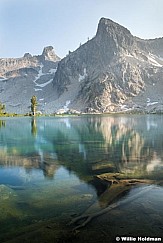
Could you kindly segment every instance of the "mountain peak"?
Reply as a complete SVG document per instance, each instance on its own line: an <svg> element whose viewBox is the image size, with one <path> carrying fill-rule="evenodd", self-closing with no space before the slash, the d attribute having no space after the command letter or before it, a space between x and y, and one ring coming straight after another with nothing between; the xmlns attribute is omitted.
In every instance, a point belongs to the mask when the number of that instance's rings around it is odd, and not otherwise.
<svg viewBox="0 0 163 243"><path fill-rule="evenodd" d="M32 58L32 55L29 53L25 53L23 57L26 58Z"/></svg>
<svg viewBox="0 0 163 243"><path fill-rule="evenodd" d="M112 31L116 32L120 31L121 33L122 31L125 32L127 34L131 35L131 32L126 28L115 22L110 19L109 19L102 17L99 22L97 33L102 30L104 31L104 30L109 33L110 32L114 32Z"/></svg>
<svg viewBox="0 0 163 243"><path fill-rule="evenodd" d="M101 18L99 22L97 31L96 36L98 40L100 43L101 44L105 43L106 46L115 51L120 48L122 48L125 50L129 48L133 45L134 41L134 40L133 36L128 29L109 19L103 18Z"/></svg>
<svg viewBox="0 0 163 243"><path fill-rule="evenodd" d="M48 46L44 48L42 53L42 57L43 56L45 60L50 61L59 61L60 59L55 53L54 48L52 46Z"/></svg>

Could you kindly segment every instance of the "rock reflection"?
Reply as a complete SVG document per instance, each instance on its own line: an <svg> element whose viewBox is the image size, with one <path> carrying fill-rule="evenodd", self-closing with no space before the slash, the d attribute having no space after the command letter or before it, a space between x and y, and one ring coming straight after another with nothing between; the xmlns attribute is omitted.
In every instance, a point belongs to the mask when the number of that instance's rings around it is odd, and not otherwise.
<svg viewBox="0 0 163 243"><path fill-rule="evenodd" d="M49 157L49 155L44 155L43 162L42 161L42 157L41 159L40 155L27 156L12 154L14 155L7 155L9 154L5 151L0 150L0 165L3 166L10 168L13 167L23 167L25 170L26 174L31 174L33 169L38 169L43 171L43 175L48 178L51 179L54 177L55 173L59 167L58 161L54 160L54 159Z"/></svg>
<svg viewBox="0 0 163 243"><path fill-rule="evenodd" d="M137 119L131 117L128 119L124 119L117 117L113 117L109 118L107 117L103 119L99 122L100 118L96 119L96 124L95 126L97 131L102 133L105 140L105 145L104 145L106 153L108 153L108 160L111 161L117 165L117 170L125 172L135 172L139 170L139 172L144 173L148 172L149 173L154 171L156 167L163 166L162 161L163 154L161 149L162 143L162 137L160 133L161 127L158 120L155 121L155 126L156 130L152 129L153 136L150 135L149 130L149 116L147 119L148 126L146 131L145 126L146 124L143 119ZM150 124L153 124L152 120Z"/></svg>
<svg viewBox="0 0 163 243"><path fill-rule="evenodd" d="M161 158L158 156L156 151L154 151L153 153L153 157L152 155L151 160L149 160L149 163L147 165L147 172L150 172L148 173L152 172L157 168L161 166L162 166L163 169L163 166Z"/></svg>
<svg viewBox="0 0 163 243"><path fill-rule="evenodd" d="M98 125L99 126L95 125L97 131L102 133L105 142L104 145L105 147L107 152L112 155L110 157L114 160L116 159L117 162L140 162L142 157L142 149L144 146L144 139L142 135L134 129L134 125L136 125L136 123L134 120L130 120L129 124L127 119L119 118L112 118L112 116L109 120L107 117L103 119L102 118L101 123L97 120Z"/></svg>

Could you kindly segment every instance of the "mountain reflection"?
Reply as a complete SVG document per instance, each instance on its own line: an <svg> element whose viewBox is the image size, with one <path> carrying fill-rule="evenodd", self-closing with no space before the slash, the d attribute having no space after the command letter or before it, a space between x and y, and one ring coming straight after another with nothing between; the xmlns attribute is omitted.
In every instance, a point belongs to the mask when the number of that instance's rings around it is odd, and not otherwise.
<svg viewBox="0 0 163 243"><path fill-rule="evenodd" d="M146 115L138 116L117 115L113 116L99 116L63 118L24 118L6 119L2 129L0 129L0 166L18 166L23 167L29 170L33 168L42 170L45 177L53 178L55 172L61 165L65 167L71 172L73 171L80 178L85 179L86 176L108 172L122 172L126 174L132 174L136 177L145 177L147 176L162 177L161 170L163 166L162 160L163 156L162 116L153 115L153 116Z"/></svg>

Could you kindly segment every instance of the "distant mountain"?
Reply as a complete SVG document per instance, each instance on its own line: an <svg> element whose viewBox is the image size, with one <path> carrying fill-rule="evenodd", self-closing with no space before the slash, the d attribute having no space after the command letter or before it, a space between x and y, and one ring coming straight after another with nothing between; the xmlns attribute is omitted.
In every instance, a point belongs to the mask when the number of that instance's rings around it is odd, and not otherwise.
<svg viewBox="0 0 163 243"><path fill-rule="evenodd" d="M129 30L108 19L102 18L99 23L96 36L60 61L58 68L53 81L53 85L57 91L58 96L56 100L58 103L59 99L62 103L69 104L67 108L72 108L83 111L104 112L109 112L126 111L132 109L137 110L154 112L163 110L163 38L160 38L152 40L143 40L132 35Z"/></svg>
<svg viewBox="0 0 163 243"><path fill-rule="evenodd" d="M46 102L50 100L50 95L52 95L53 86L52 83L57 67L60 58L56 55L52 46L47 46L49 47L45 47L41 55L33 56L29 53L25 53L23 57L19 58L0 58L0 101L5 103L7 112L25 113L30 111L30 100L33 95L37 95L39 105L38 109L44 111L46 104Z"/></svg>
<svg viewBox="0 0 163 243"><path fill-rule="evenodd" d="M117 112L134 110L138 111L153 112L163 112L163 38L159 38L151 40L144 40L133 36L128 29L108 19L101 18L95 37L88 41L73 52L69 52L67 56L61 60L55 53L52 46L46 47L41 55L37 56L31 56L28 52L21 58L0 58L0 101L6 104L6 110L19 113L24 113L29 111L30 107L30 99L32 95L37 95L39 104L38 109L43 112L52 113L58 111L63 112L69 109L74 109L83 112Z"/></svg>

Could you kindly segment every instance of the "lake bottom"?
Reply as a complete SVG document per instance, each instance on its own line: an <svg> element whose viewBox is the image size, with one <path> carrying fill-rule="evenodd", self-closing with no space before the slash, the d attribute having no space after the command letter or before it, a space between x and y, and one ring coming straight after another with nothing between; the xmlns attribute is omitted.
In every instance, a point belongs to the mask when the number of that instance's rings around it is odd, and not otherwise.
<svg viewBox="0 0 163 243"><path fill-rule="evenodd" d="M89 194L77 195L71 198L70 205L68 203L69 199L64 201L66 202L60 201L60 207L57 207L57 211L54 216L46 214L48 211L46 207L42 207L42 214L38 217L29 217L28 219L22 218L15 220L10 217L10 223L8 222L8 226L4 224L1 230L1 233L3 229L3 238L1 234L1 242L43 242L80 242L116 242L116 237L158 237L162 237L163 233L163 213L162 209L163 193L163 187L154 185L150 191L142 194L134 200L130 201L131 198L143 189L143 186L132 189L123 197L119 200L123 203L116 208L98 217L91 219L93 220L80 230L73 231L73 226L68 226L68 223L75 217L81 214L95 202L91 197L93 194ZM55 207L51 207L52 212ZM23 205L23 209L27 206ZM96 210L99 210L98 206Z"/></svg>

